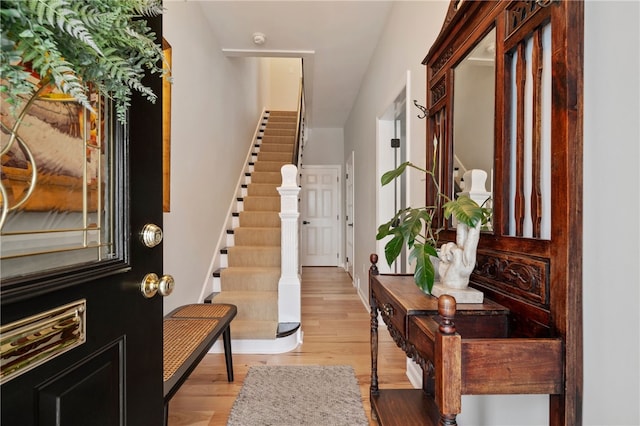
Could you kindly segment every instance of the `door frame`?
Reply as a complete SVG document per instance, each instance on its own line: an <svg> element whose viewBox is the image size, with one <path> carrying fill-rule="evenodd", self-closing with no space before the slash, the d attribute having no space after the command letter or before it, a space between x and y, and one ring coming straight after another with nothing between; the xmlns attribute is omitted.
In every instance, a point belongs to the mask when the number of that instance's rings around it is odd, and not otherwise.
<svg viewBox="0 0 640 426"><path fill-rule="evenodd" d="M355 217L354 212L355 190L354 180L355 174L355 151L351 151L348 159L345 165L345 224L344 233L345 231L345 269L350 276L355 287L356 286L354 275L353 263L355 258ZM349 249L349 241L351 243Z"/></svg>
<svg viewBox="0 0 640 426"><path fill-rule="evenodd" d="M392 218L395 213L394 207L394 194L392 185L382 187L379 180L385 172L393 169L394 153L390 145L390 139L394 137L395 131L396 104L400 98L404 98L405 134L406 132L405 151L408 157L411 152L411 120L409 104L411 97L411 72L407 69L405 79L399 83L381 112L376 118L376 227ZM385 260L378 264L381 273L395 273L395 268L388 266ZM405 199L410 202L410 179L405 179L406 184L401 190ZM387 240L376 240L376 253L384 253L384 247ZM406 256L406 261L404 267L405 271L410 271L410 265Z"/></svg>

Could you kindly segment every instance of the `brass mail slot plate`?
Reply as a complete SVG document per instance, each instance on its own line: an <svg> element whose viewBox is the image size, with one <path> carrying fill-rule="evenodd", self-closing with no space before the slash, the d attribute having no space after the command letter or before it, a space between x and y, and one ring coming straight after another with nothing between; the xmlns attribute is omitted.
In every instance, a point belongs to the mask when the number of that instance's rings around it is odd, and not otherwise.
<svg viewBox="0 0 640 426"><path fill-rule="evenodd" d="M0 385L34 368L67 351L84 343L86 339L86 298L9 324L0 326Z"/></svg>

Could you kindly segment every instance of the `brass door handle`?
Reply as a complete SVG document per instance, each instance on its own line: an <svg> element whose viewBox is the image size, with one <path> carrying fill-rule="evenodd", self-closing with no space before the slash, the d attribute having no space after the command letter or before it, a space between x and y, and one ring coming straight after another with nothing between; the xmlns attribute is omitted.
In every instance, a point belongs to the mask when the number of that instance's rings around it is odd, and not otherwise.
<svg viewBox="0 0 640 426"><path fill-rule="evenodd" d="M149 223L144 225L144 226L140 232L140 238L142 242L146 247L151 248L156 246L162 242L163 237L163 233L161 228L157 225Z"/></svg>
<svg viewBox="0 0 640 426"><path fill-rule="evenodd" d="M157 293L165 297L171 294L175 286L175 279L170 275L164 275L160 278L154 273L150 273L145 275L140 285L141 294L146 298L152 298Z"/></svg>

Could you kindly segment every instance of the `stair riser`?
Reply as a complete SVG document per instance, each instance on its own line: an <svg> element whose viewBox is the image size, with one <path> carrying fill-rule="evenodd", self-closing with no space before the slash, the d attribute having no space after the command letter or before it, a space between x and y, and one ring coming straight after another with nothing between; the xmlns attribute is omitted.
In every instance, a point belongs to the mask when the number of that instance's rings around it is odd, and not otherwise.
<svg viewBox="0 0 640 426"><path fill-rule="evenodd" d="M264 135L261 141L262 144L278 143L285 144L289 144L293 145L295 142L295 137L293 136L272 136Z"/></svg>
<svg viewBox="0 0 640 426"><path fill-rule="evenodd" d="M252 168L252 171L257 171L276 172L280 173L283 166L290 163L290 161L257 161Z"/></svg>
<svg viewBox="0 0 640 426"><path fill-rule="evenodd" d="M293 150L293 146L294 145L290 144L267 143L269 144L261 144L259 152L271 152L290 153L292 156Z"/></svg>
<svg viewBox="0 0 640 426"><path fill-rule="evenodd" d="M266 136L295 136L295 129L289 130L291 129L271 129L268 125L264 132L265 137Z"/></svg>
<svg viewBox="0 0 640 426"><path fill-rule="evenodd" d="M263 184L256 183L249 185L243 196L275 196L279 197L280 196L277 190L277 185L267 184Z"/></svg>
<svg viewBox="0 0 640 426"><path fill-rule="evenodd" d="M270 161L287 163L287 162L291 163L292 154L287 152L277 152L261 151L257 156L257 161Z"/></svg>
<svg viewBox="0 0 640 426"><path fill-rule="evenodd" d="M253 172L250 177L252 183L268 183L280 186L282 180L282 176L280 172Z"/></svg>
<svg viewBox="0 0 640 426"><path fill-rule="evenodd" d="M229 247L227 255L229 267L279 267L281 264L281 252L280 247L271 248L253 247L246 248L239 246Z"/></svg>
<svg viewBox="0 0 640 426"><path fill-rule="evenodd" d="M215 303L229 303L233 300L235 305L238 307L237 314L234 320L247 321L278 321L277 304L277 292L262 292L265 296L260 299L247 299L243 297L242 293L250 293L240 291L238 292L230 292L222 293L214 299ZM233 334L233 324L232 326L232 336Z"/></svg>
<svg viewBox="0 0 640 426"><path fill-rule="evenodd" d="M263 321L277 321L277 311L274 316L273 312L265 310L264 303L257 303L253 304L243 304L244 308L241 313L239 309L236 317L238 320Z"/></svg>
<svg viewBox="0 0 640 426"><path fill-rule="evenodd" d="M253 292L260 291L268 291L277 292L279 279L278 277L265 276L259 274L243 276L231 275L233 276L225 276L224 273L221 277L221 291L249 291Z"/></svg>
<svg viewBox="0 0 640 426"><path fill-rule="evenodd" d="M296 118L299 112L295 111L281 110L270 110L272 111L267 111L267 115L272 118L273 117L291 117Z"/></svg>
<svg viewBox="0 0 640 426"><path fill-rule="evenodd" d="M296 129L296 122L281 121L277 121L276 119L272 120L270 119L267 123L267 128L270 129L280 129L291 130L295 131Z"/></svg>
<svg viewBox="0 0 640 426"><path fill-rule="evenodd" d="M256 197L248 196L242 201L243 207L243 211L269 211L280 212L280 197Z"/></svg>
<svg viewBox="0 0 640 426"><path fill-rule="evenodd" d="M241 212L239 218L238 226L255 227L275 227L280 228L281 220L278 213L272 212L261 213L259 212Z"/></svg>
<svg viewBox="0 0 640 426"><path fill-rule="evenodd" d="M293 115L282 115L272 114L268 116L268 122L283 122L296 123L297 121L297 114Z"/></svg>
<svg viewBox="0 0 640 426"><path fill-rule="evenodd" d="M281 230L278 228L246 228L238 227L233 235L234 244L229 246L280 246L281 240Z"/></svg>

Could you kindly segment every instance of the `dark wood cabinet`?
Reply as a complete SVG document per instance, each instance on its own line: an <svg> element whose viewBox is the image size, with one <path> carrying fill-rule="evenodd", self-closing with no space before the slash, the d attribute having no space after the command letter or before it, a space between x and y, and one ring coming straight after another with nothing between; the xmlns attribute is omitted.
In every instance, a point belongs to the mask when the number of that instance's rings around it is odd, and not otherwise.
<svg viewBox="0 0 640 426"><path fill-rule="evenodd" d="M372 374L371 381L371 403L373 414L381 425L408 424L456 424L456 417L461 411L461 395L469 394L562 394L563 380L563 344L560 338L525 338L511 337L509 331L509 309L486 298L483 304L461 304L456 306L455 299L449 296L436 297L425 294L417 288L411 275L377 275L374 271L370 276ZM423 388L414 390L400 389L380 389L378 385L377 352L379 314L396 344L423 369Z"/></svg>
<svg viewBox="0 0 640 426"><path fill-rule="evenodd" d="M459 171L479 169L491 176L489 192L492 211L491 226L482 232L469 286L483 292L485 304L455 306L455 300L445 297L437 300L421 293L412 282L412 277L371 275L372 408L382 424L455 424L462 394L549 394L549 425L578 425L582 423L583 352L582 300L582 162L584 2L564 0L451 0L440 32L423 61L426 68L426 164L432 167L433 181L426 179L425 206L435 205L440 193L454 199L459 193ZM379 311L396 343L424 369L424 389L415 392L378 389L377 376L377 328ZM454 223L436 214L432 229L441 243L457 241ZM480 99L490 115L480 115L476 104ZM477 157L488 158L489 162L476 163ZM424 416L419 422L405 416ZM484 76L481 84L470 78Z"/></svg>

